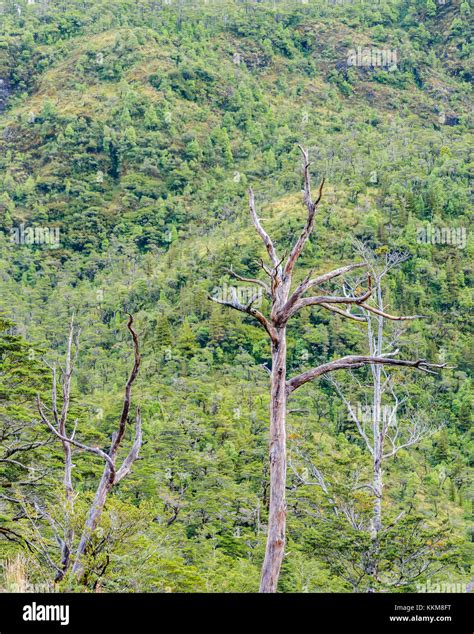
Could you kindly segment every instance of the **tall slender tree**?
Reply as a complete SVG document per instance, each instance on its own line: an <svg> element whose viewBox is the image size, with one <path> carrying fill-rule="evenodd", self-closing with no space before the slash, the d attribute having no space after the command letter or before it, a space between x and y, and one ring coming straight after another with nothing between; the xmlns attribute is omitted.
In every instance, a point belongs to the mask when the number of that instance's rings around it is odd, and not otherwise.
<svg viewBox="0 0 474 634"><path fill-rule="evenodd" d="M295 266L315 226L316 210L322 198L325 179L321 180L316 197L313 201L308 151L301 147L304 180L303 199L307 212L305 225L293 245L288 256L280 257L272 240L263 227L256 211L253 189L249 189L249 205L251 220L266 249L269 263L260 262L270 281L243 277L231 271L238 281L254 284L262 288L270 301L271 309L268 316L253 306L261 294L260 289L246 304L239 301L237 291L233 289L231 298L210 297L214 301L249 315L258 321L267 333L270 340L272 361L270 384L270 442L269 451L270 473L270 493L268 527L265 556L261 572L260 593L276 593L285 548L286 532L286 473L287 469L286 426L287 402L292 393L307 383L336 370L361 368L366 365L376 365L412 368L431 373L445 364L432 364L423 359L411 360L395 359L397 351L384 353L377 351L371 356L351 355L335 359L290 378L287 375L287 326L290 319L304 307L317 306L354 321L366 323L366 317L352 313L353 307L362 307L370 313L394 320L411 320L420 316L393 316L369 304L373 292L371 276L367 275L367 289L359 294L337 296L329 294L307 295L310 290L321 287L325 284L354 270L366 267L366 262L351 263L312 278L313 270L292 290Z"/></svg>
<svg viewBox="0 0 474 634"><path fill-rule="evenodd" d="M413 414L410 410L405 411L404 421L400 420L401 409L406 401L407 397L401 397L396 388L392 377L382 365L372 364L370 368L370 405L363 408L359 403L356 407L347 396L345 388L330 375L329 380L342 400L371 458L372 466L371 482L365 485L370 489L373 495L373 513L368 529L371 535L372 545L366 557L366 571L370 579L369 592L373 592L379 581L378 569L380 549L380 537L383 528L382 507L384 496L384 468L388 460L397 455L400 450L407 449L438 430L439 426L430 424L421 416ZM389 271L407 259L409 255L395 251L386 253L382 258L378 258L373 251L359 243L359 250L372 277L374 291L373 298L378 313L373 314L362 306L359 313L366 318L368 349L371 355L380 356L386 348L395 346L400 338L402 331L391 332L390 337L385 327L384 304L382 281ZM412 558L416 559L416 553L411 553Z"/></svg>

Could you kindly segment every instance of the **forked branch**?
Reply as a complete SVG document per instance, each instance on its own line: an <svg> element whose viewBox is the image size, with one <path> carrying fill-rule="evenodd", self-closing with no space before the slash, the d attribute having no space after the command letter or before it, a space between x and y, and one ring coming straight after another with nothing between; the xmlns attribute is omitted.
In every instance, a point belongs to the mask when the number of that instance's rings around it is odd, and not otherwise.
<svg viewBox="0 0 474 634"><path fill-rule="evenodd" d="M231 288L232 298L231 300L226 300L210 296L209 299L220 304L248 314L260 322L267 332L272 340L276 340L276 334L275 329L269 320L259 311L253 307L254 302L259 298L260 294L254 295L248 303L244 305L238 301L237 294L235 288Z"/></svg>
<svg viewBox="0 0 474 634"><path fill-rule="evenodd" d="M70 444L78 448L97 455L107 462L110 468L112 476L112 481L115 474L115 467L114 463L109 455L98 447L89 446L75 440L73 434L69 437L60 433L52 424L46 416L43 409L43 406L38 396L37 399L37 405L40 416L42 420L55 435L58 438L65 444Z"/></svg>
<svg viewBox="0 0 474 634"><path fill-rule="evenodd" d="M135 423L135 436L131 449L119 468L117 466L117 455L126 431L131 404L132 386L137 377L141 361L138 336L133 326L133 318L130 314L127 326L132 338L134 354L134 364L125 386L123 403L117 430L112 436L111 444L108 452L96 447L85 444L76 440L77 420L71 433L66 431L66 421L70 403L71 391L71 380L74 367L71 356L73 337L73 321L71 325L66 356L66 362L62 377L63 399L61 414L58 415L56 369L52 367L53 378L52 403L53 423L47 416L39 395L37 397L37 406L41 419L55 436L61 440L65 451L65 473L64 482L69 505L65 510L66 526L64 539L59 540L62 552L61 567L54 566L57 570L56 581L61 580L69 568L73 534L69 517L72 513L72 485L71 474L72 466L71 445L98 456L105 462L100 482L97 488L94 500L90 506L76 553L72 570L81 579L84 569L83 557L92 535L100 520L109 493L112 487L120 482L130 471L139 454L142 443L142 432L140 408L137 408Z"/></svg>
<svg viewBox="0 0 474 634"><path fill-rule="evenodd" d="M304 159L304 182L303 199L308 211L307 219L305 226L293 247L284 268L284 278L287 279L291 277L295 265L306 243L314 228L315 216L316 207L321 200L325 182L325 178L322 179L318 191L318 195L315 201L312 200L311 188L310 165L307 151L301 146L299 146Z"/></svg>

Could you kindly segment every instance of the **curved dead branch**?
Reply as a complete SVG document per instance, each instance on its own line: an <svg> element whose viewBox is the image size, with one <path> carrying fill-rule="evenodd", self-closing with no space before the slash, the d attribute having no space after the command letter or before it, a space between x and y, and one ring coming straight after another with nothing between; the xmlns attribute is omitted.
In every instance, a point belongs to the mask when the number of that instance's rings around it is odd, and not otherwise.
<svg viewBox="0 0 474 634"><path fill-rule="evenodd" d="M448 367L446 363L440 364L431 363L424 359L419 359L414 361L394 359L387 354L379 357L363 356L350 355L318 366L298 375L287 381L287 389L289 394L306 383L315 379L322 375L341 369L353 369L360 368L366 365L383 365L414 368L427 373L434 374L439 374L432 369Z"/></svg>

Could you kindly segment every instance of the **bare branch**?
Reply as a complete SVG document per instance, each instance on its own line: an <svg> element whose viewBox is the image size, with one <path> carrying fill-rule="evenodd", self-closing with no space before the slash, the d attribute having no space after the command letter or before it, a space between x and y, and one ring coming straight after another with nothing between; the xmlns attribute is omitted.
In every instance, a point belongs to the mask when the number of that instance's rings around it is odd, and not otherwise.
<svg viewBox="0 0 474 634"><path fill-rule="evenodd" d="M284 271L284 276L286 279L290 278L294 267L306 243L314 228L315 212L317 206L321 200L325 179L323 178L319 187L317 200L313 202L311 195L311 182L309 169L310 165L308 157L308 153L303 147L299 146L303 155L304 163L304 182L303 199L308 211L307 220L305 226L293 247L285 266Z"/></svg>
<svg viewBox="0 0 474 634"><path fill-rule="evenodd" d="M306 278L302 284L297 288L295 292L300 296L306 292L306 291L315 286L319 286L339 276L343 275L356 269L366 267L366 263L362 262L363 263L356 263L352 264L336 269L312 279Z"/></svg>
<svg viewBox="0 0 474 634"><path fill-rule="evenodd" d="M274 328L270 321L259 311L251 306L256 300L259 297L255 295L247 305L241 304L238 300L234 289L232 301L224 300L210 296L207 297L213 301L220 304L248 314L252 316L260 322L267 332L272 340L272 341L276 341L276 333Z"/></svg>
<svg viewBox="0 0 474 634"><path fill-rule="evenodd" d="M8 541L12 541L16 543L21 544L23 541L31 552L35 551L34 550L32 544L24 537L18 533L13 530L3 526L0 526L0 535L3 535Z"/></svg>
<svg viewBox="0 0 474 634"><path fill-rule="evenodd" d="M119 429L112 443L109 454L113 459L121 443L125 430L131 403L131 391L132 385L136 378L140 367L141 359L139 349L138 336L133 327L133 316L129 313L129 320L127 324L127 327L132 337L134 352L134 364L132 370L125 387L125 392L122 411L119 423Z"/></svg>
<svg viewBox="0 0 474 634"><path fill-rule="evenodd" d="M290 457L288 460L288 466L290 467L294 474L301 484L309 486L319 486L327 496L329 493L327 485L322 474L315 466L311 464L313 474L316 478L316 481L309 481L304 478L298 471L295 467ZM333 503L333 500L329 500Z"/></svg>
<svg viewBox="0 0 474 634"><path fill-rule="evenodd" d="M66 436L61 435L51 423L45 415L42 406L39 395L37 398L37 406L42 420L55 435L64 443L69 443L79 448L99 456L106 461L113 474L115 474L115 467L112 458L106 453L97 447L93 447L86 445Z"/></svg>
<svg viewBox="0 0 474 634"><path fill-rule="evenodd" d="M372 292L370 287L366 292L359 296L354 297L336 296L318 296L299 299L290 310L289 313L285 313L282 309L283 316L284 321L303 308L308 306L326 304L326 305L339 304L354 304L359 305L371 296ZM363 321L367 321L364 318Z"/></svg>
<svg viewBox="0 0 474 634"><path fill-rule="evenodd" d="M31 471L40 471L44 472L44 470L39 468L35 468L24 464L17 460L9 458L0 458L0 463L12 464L26 470Z"/></svg>
<svg viewBox="0 0 474 634"><path fill-rule="evenodd" d="M377 357L350 355L321 365L294 377L287 381L287 387L288 393L293 392L304 384L315 379L324 374L341 369L354 369L363 367L365 365L384 365L414 368L432 374L438 374L431 369L434 368L444 368L448 364L434 364L422 359L414 361L402 360L388 358L389 354Z"/></svg>
<svg viewBox="0 0 474 634"><path fill-rule="evenodd" d="M66 424L70 401L71 380L78 353L78 340L80 329L75 334L74 323L74 315L72 315L70 324L66 355L66 361L62 384L63 397L63 401L60 418L58 422L56 398L56 371L53 367L53 412L55 420L57 424L58 430L62 435L66 435ZM75 345L75 351L73 357L72 350L73 342Z"/></svg>
<svg viewBox="0 0 474 634"><path fill-rule="evenodd" d="M328 377L328 379L338 393L340 397L343 401L352 419L355 423L357 427L358 431L360 435L364 441L369 451L372 456L374 455L374 449L368 438L366 434L363 426L357 415L354 410L351 404L346 398L338 382L331 377Z"/></svg>
<svg viewBox="0 0 474 634"><path fill-rule="evenodd" d="M90 507L79 543L76 550L72 570L80 580L84 572L84 555L93 533L99 523L110 489L129 473L142 445L141 410L137 408L136 418L135 437L131 450L118 471L116 471L116 464L117 454L124 436L131 404L131 390L138 373L141 361L138 336L133 327L133 317L130 313L127 327L132 337L134 352L134 364L126 384L122 410L117 431L113 434L109 453L103 456L107 461L93 501Z"/></svg>
<svg viewBox="0 0 474 634"><path fill-rule="evenodd" d="M367 319L364 317L353 314L348 311L342 310L333 305L325 303L321 303L320 306L330 311L338 314L342 316L358 322L366 323Z"/></svg>
<svg viewBox="0 0 474 634"><path fill-rule="evenodd" d="M55 422L58 430L60 426L60 422L58 413L57 402L57 382L56 365L51 366L52 374L52 410Z"/></svg>
<svg viewBox="0 0 474 634"><path fill-rule="evenodd" d="M366 263L357 263L345 266L321 275L311 280L312 270L304 279L295 290L284 306L282 312L288 313L296 303L310 288L324 284L334 278L358 268L366 267Z"/></svg>
<svg viewBox="0 0 474 634"><path fill-rule="evenodd" d="M273 271L265 264L261 258L259 258L257 262L258 262L259 266L264 270L267 275L271 278L273 277Z"/></svg>
<svg viewBox="0 0 474 634"><path fill-rule="evenodd" d="M255 202L254 193L251 187L249 190L249 207L252 221L257 231L265 245L268 253L273 264L275 268L278 268L279 259L276 253L275 248L272 241L268 235L263 228L259 219L256 212L255 206Z"/></svg>
<svg viewBox="0 0 474 634"><path fill-rule="evenodd" d="M114 480L114 484L118 483L130 472L134 462L138 457L140 449L142 445L142 438L141 415L140 408L137 407L135 433L135 439L130 452L117 472Z"/></svg>
<svg viewBox="0 0 474 634"><path fill-rule="evenodd" d="M401 450L409 447L430 436L439 431L440 427L432 427L418 418L413 421L412 427L408 430L408 438L399 444L396 443L399 436L399 429L397 428L394 437L387 436L392 448L389 452L383 455L384 459L394 456Z"/></svg>
<svg viewBox="0 0 474 634"><path fill-rule="evenodd" d="M3 454L3 458L8 458L15 454L19 452L24 452L44 446L49 443L50 439L43 441L36 441L32 442L22 445L15 446L15 447L11 446L6 449Z"/></svg>
<svg viewBox="0 0 474 634"><path fill-rule="evenodd" d="M35 545L35 549L44 557L50 566L58 572L61 570L58 565L54 562L49 554L47 545L45 544L43 536L35 520L29 513L26 503L22 500L18 500L21 507L25 516L29 521L35 532L37 536L37 541L39 544L39 546Z"/></svg>
<svg viewBox="0 0 474 634"><path fill-rule="evenodd" d="M403 321L419 319L428 318L422 315L404 316L395 316L387 313L377 308L368 305L364 303L360 303L360 307L372 313L390 320L399 321Z"/></svg>
<svg viewBox="0 0 474 634"><path fill-rule="evenodd" d="M271 297L270 287L264 281L254 278L248 278L241 276L235 272L231 269L226 269L228 273L240 281L257 285L261 287L265 290L266 294Z"/></svg>

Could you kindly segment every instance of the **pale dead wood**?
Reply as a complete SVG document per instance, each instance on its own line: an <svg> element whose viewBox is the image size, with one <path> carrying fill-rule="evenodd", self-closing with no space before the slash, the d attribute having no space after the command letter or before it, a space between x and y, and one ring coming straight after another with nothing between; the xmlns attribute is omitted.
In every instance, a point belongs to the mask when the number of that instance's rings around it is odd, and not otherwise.
<svg viewBox="0 0 474 634"><path fill-rule="evenodd" d="M285 306L284 311L288 313L292 307L309 289L323 284L333 279L353 270L367 266L365 262L356 263L336 269L312 279L312 270L304 279L295 290Z"/></svg>
<svg viewBox="0 0 474 634"><path fill-rule="evenodd" d="M129 453L118 470L116 464L117 454L124 436L131 403L131 394L132 386L137 377L141 362L138 336L133 326L133 317L130 313L127 327L132 337L134 354L134 364L132 370L125 386L123 405L117 432L113 434L111 446L108 453L113 463L113 468L107 460L102 477L97 489L95 497L86 519L85 526L76 551L74 564L72 569L78 578L82 577L84 570L84 557L89 541L99 522L109 493L112 487L120 482L130 471L139 453L142 443L141 415L138 407L135 424L135 440Z"/></svg>
<svg viewBox="0 0 474 634"><path fill-rule="evenodd" d="M404 316L400 316L392 315L372 306L368 305L364 302L358 304L366 310L374 314L390 320L397 321L406 321L425 318L427 317L422 315Z"/></svg>
<svg viewBox="0 0 474 634"><path fill-rule="evenodd" d="M248 304L242 304L238 301L237 294L234 288L231 288L232 300L225 300L210 296L209 297L210 300L220 304L248 314L260 322L267 332L273 341L276 337L276 333L274 328L270 321L258 310L253 307L253 303L259 298L259 294L253 296Z"/></svg>
<svg viewBox="0 0 474 634"><path fill-rule="evenodd" d="M250 187L249 192L249 207L252 221L266 248L275 269L279 267L279 259L276 253L275 248L272 241L266 232L263 228L259 219L256 212L255 205L255 199L253 190Z"/></svg>
<svg viewBox="0 0 474 634"><path fill-rule="evenodd" d="M256 278L250 278L244 277L238 274L231 268L226 271L238 280L240 281L257 285L264 289L267 296L271 297L271 293L270 289L266 283Z"/></svg>
<svg viewBox="0 0 474 634"><path fill-rule="evenodd" d="M318 305L347 304L351 304L360 305L368 299L372 293L371 288L363 294L355 297L335 296L319 296L303 298L297 301L295 305L291 309L289 313L283 312L282 319L287 320L298 311L305 307Z"/></svg>
<svg viewBox="0 0 474 634"><path fill-rule="evenodd" d="M133 326L133 316L129 315L127 326L133 341L134 362L131 372L125 385L123 403L117 430L112 436L111 444L108 451L75 440L78 422L76 419L72 432L68 436L67 427L67 417L70 405L71 389L71 381L78 352L79 331L74 330L74 319L71 320L66 353L65 366L62 376L62 393L63 401L60 414L57 403L57 375L55 366L50 366L52 370L52 413L54 423L49 420L38 394L37 405L41 419L55 436L61 440L64 450L65 459L64 466L64 483L66 496L65 517L65 532L63 538L56 534L56 538L61 547L61 565L57 567L56 581L61 580L70 566L74 534L71 527L71 517L73 512L74 494L72 482L72 446L100 457L105 463L100 482L96 491L95 498L89 509L84 528L76 550L72 569L80 580L84 571L83 558L91 537L99 522L110 490L129 474L142 446L142 429L140 408L137 408L135 423L135 437L130 451L119 467L117 465L117 455L122 443L129 420L133 384L137 378L141 361L138 336ZM71 353L75 341L75 355Z"/></svg>
<svg viewBox="0 0 474 634"><path fill-rule="evenodd" d="M289 393L294 391L306 383L330 372L343 369L351 369L360 368L366 365L384 365L414 368L427 373L434 374L438 374L431 368L445 368L448 364L437 364L428 362L424 359L420 359L413 361L397 359L393 359L386 356L375 357L350 355L316 367L292 378L287 383Z"/></svg>
<svg viewBox="0 0 474 634"><path fill-rule="evenodd" d="M114 479L114 484L119 483L131 470L134 463L138 457L142 445L143 439L140 408L138 406L137 409L135 427L135 438L131 449L129 453L118 470Z"/></svg>
<svg viewBox="0 0 474 634"><path fill-rule="evenodd" d="M37 399L37 405L40 416L42 420L55 435L58 438L65 444L71 444L78 448L98 456L107 462L112 472L115 472L115 468L114 463L109 455L98 447L86 445L73 439L73 437L64 436L58 432L56 428L53 426L44 413L41 401Z"/></svg>
<svg viewBox="0 0 474 634"><path fill-rule="evenodd" d="M286 280L292 273L295 265L314 227L316 208L321 200L323 189L325 182L325 178L322 179L319 187L317 199L313 202L311 192L311 178L309 169L310 165L307 151L299 145L304 161L303 167L304 173L304 182L303 199L308 211L306 223L299 237L296 241L292 249L284 268L284 276Z"/></svg>
<svg viewBox="0 0 474 634"><path fill-rule="evenodd" d="M434 368L443 368L446 364L433 364L421 359L414 361L391 359L395 353L383 354L379 351L368 356L347 356L319 366L288 380L286 364L286 329L289 319L304 307L317 306L351 320L369 324L369 314L382 310L367 304L373 293L371 274L368 275L368 289L362 293L356 292L342 296L327 294L305 298L307 291L360 268L368 267L367 261L348 264L313 278L311 271L290 295L294 267L315 226L316 209L322 198L325 179L320 182L316 199L312 199L310 168L308 152L300 146L303 158L303 201L307 211L306 221L300 234L295 241L283 268L282 264L285 258L279 258L275 246L267 232L263 228L257 214L253 190L249 189L249 205L251 220L266 248L271 265L259 261L260 265L270 279L270 287L259 279L242 277L231 270L231 274L239 280L261 286L271 299L271 309L269 317L253 307L257 295L247 304L240 303L234 288L231 300L209 297L212 301L253 316L264 328L271 340L272 366L270 373L270 443L269 450L270 472L270 496L268 530L265 557L262 568L260 592L276 592L281 565L284 556L286 525L286 424L287 400L290 394L304 384L336 370L361 368L365 365L372 367L383 365L415 368L432 374ZM385 272L404 258L404 254L398 254L396 258L387 258ZM400 321L413 319L417 316L393 316L384 312L378 315ZM352 313L351 308L359 309L362 313Z"/></svg>
<svg viewBox="0 0 474 634"><path fill-rule="evenodd" d="M322 302L320 306L330 311L338 314L346 318L359 322L363 322L363 323L367 321L365 317L356 315L351 313L347 310L345 311L333 305Z"/></svg>

